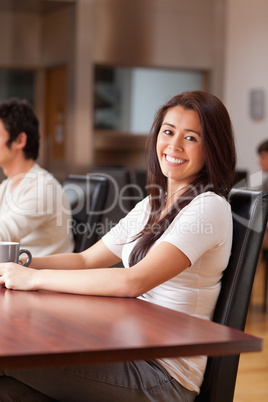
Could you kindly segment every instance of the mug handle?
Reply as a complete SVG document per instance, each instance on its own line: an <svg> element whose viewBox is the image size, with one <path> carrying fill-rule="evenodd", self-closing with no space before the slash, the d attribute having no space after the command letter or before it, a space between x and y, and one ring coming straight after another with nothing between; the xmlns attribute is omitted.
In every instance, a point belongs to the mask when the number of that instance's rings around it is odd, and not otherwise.
<svg viewBox="0 0 268 402"><path fill-rule="evenodd" d="M28 267L30 264L32 260L32 256L30 251L26 249L20 249L19 254L20 255L24 253L26 253L28 257L26 262L23 265L26 267Z"/></svg>

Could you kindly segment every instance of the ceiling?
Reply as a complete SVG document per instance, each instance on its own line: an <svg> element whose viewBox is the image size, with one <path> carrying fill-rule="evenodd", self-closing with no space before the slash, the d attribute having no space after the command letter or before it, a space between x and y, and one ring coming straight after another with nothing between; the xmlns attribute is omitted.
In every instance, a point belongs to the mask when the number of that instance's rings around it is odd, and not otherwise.
<svg viewBox="0 0 268 402"><path fill-rule="evenodd" d="M74 4L76 0L0 0L0 11L17 11L30 12L41 13L53 10L69 5Z"/></svg>

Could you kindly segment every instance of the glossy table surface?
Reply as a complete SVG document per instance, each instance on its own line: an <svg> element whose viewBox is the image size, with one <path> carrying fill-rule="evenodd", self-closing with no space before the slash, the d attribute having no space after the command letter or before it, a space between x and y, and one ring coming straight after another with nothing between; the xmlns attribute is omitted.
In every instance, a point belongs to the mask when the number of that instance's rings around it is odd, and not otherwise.
<svg viewBox="0 0 268 402"><path fill-rule="evenodd" d="M1 316L0 343L0 368L49 366L83 364L101 362L147 359L159 357L186 356L203 354L212 356L219 355L229 355L247 352L259 351L263 348L261 339L230 328L155 305L139 299L83 296L59 293L14 291L0 288L0 312Z"/></svg>

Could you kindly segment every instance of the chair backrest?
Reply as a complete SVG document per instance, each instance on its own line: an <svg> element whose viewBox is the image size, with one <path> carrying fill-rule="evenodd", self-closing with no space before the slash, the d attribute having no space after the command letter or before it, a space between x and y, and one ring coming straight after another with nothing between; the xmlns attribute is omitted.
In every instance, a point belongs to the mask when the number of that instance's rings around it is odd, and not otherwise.
<svg viewBox="0 0 268 402"><path fill-rule="evenodd" d="M140 200L146 197L147 196L147 192L146 188L147 184L147 171L144 169L134 169L130 171L131 184L132 182L133 186L133 195L137 197L137 201L139 201L140 196Z"/></svg>
<svg viewBox="0 0 268 402"><path fill-rule="evenodd" d="M81 252L95 243L98 237L98 226L101 222L104 207L106 202L108 191L108 181L106 178L99 175L69 175L65 180L63 184L63 189L69 201L72 212L72 226L75 242L75 252Z"/></svg>
<svg viewBox="0 0 268 402"><path fill-rule="evenodd" d="M267 221L268 201L268 194L258 191L233 188L230 193L230 199L233 217L233 239L232 250L228 266L224 272L221 291L216 306L213 321L241 330L244 330L256 268ZM197 396L196 401L201 402L229 402L233 401L234 392L239 361L239 355L234 356L214 357L208 358L208 362L200 394Z"/></svg>
<svg viewBox="0 0 268 402"><path fill-rule="evenodd" d="M90 173L99 174L106 177L109 183L109 188L107 197L102 218L102 220L104 231L103 233L99 232L99 239L114 226L122 218L134 207L132 189L130 178L130 174L127 168L121 167L109 167L103 166L101 167L97 167L92 169Z"/></svg>
<svg viewBox="0 0 268 402"><path fill-rule="evenodd" d="M235 183L234 187L237 188L246 188L247 186L248 175L248 171L246 170L236 170L235 175Z"/></svg>

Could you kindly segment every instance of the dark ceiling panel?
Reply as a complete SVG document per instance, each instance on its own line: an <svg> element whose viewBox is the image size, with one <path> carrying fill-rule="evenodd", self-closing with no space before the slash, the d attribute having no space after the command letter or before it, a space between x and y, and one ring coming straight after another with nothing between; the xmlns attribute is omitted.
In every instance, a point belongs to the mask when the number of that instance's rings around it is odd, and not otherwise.
<svg viewBox="0 0 268 402"><path fill-rule="evenodd" d="M40 13L49 11L69 5L74 4L75 0L64 1L40 0L0 0L0 11L16 11L31 12Z"/></svg>

